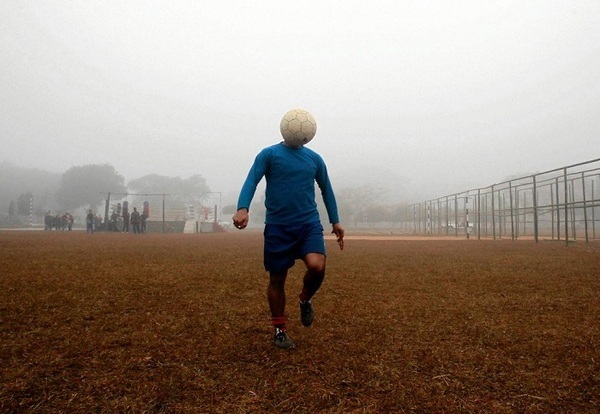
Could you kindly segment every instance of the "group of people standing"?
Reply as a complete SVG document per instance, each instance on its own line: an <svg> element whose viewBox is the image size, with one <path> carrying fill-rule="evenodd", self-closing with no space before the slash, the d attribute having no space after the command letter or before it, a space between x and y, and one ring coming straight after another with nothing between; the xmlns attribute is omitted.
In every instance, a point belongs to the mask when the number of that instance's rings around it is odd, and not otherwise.
<svg viewBox="0 0 603 414"><path fill-rule="evenodd" d="M54 217L48 210L45 215L44 223L45 225L45 230L51 230L62 231L66 230L71 231L74 223L74 217L69 211L62 215L58 212Z"/></svg>
<svg viewBox="0 0 603 414"><path fill-rule="evenodd" d="M147 220L148 216L146 211L140 212L134 206L132 213L128 213L127 207L122 210L122 216L121 220L117 211L114 211L111 216L110 225L110 230L116 232L120 231L124 233L130 232L130 225L134 234L146 233L147 227ZM121 222L121 231L119 227Z"/></svg>
<svg viewBox="0 0 603 414"><path fill-rule="evenodd" d="M131 231L135 234L143 233L147 232L148 206L144 208L141 214L135 206L130 214L128 211L127 203L124 203L124 207L119 209L122 217L121 218L117 211L113 211L108 224L108 231L121 232L127 233ZM74 217L69 211L64 214L57 213L56 215L52 215L50 211L46 211L44 221L44 230L50 230L63 231L65 230L72 231L74 222ZM85 216L86 228L86 232L91 234L102 228L102 218L101 214L95 215L90 208Z"/></svg>

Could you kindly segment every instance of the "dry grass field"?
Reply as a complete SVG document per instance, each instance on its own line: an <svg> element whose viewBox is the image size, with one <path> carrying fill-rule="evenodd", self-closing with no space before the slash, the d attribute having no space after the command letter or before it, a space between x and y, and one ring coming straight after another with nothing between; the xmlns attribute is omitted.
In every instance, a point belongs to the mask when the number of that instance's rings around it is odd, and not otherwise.
<svg viewBox="0 0 603 414"><path fill-rule="evenodd" d="M274 348L266 298L267 278L262 267L262 232L245 231L214 234L102 234L0 231L0 411L4 413L599 413L600 397L600 261L599 244L520 241L349 240L341 253L333 240L326 241L329 254L326 282L315 298L316 319L310 328L302 327L296 302L304 269L300 263L293 268L287 283L289 332L297 347L290 351Z"/></svg>

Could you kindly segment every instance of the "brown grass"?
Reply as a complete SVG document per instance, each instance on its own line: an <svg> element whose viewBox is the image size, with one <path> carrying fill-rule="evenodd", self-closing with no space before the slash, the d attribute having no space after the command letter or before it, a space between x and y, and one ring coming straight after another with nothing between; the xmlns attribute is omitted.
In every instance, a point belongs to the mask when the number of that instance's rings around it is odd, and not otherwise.
<svg viewBox="0 0 603 414"><path fill-rule="evenodd" d="M298 263L287 282L289 331L298 348L290 352L274 348L265 295L267 279L262 268L262 233L251 231L220 234L152 234L146 235L25 232L0 232L0 412L13 413L429 413L599 413L599 244L519 241L431 241L349 240L343 253L329 240L328 278L315 299L316 320L310 329L301 326L296 301L304 268Z"/></svg>

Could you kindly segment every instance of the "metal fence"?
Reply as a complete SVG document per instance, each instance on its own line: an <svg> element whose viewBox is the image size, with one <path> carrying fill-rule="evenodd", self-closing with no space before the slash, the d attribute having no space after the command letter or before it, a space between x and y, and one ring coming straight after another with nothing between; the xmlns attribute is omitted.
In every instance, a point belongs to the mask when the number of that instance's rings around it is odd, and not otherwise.
<svg viewBox="0 0 603 414"><path fill-rule="evenodd" d="M503 182L410 205L405 210L402 227L406 233L430 235L441 235L471 238L511 239L528 238L538 241L545 238L556 240L583 240L587 242L599 239L600 229L600 159L593 160Z"/></svg>

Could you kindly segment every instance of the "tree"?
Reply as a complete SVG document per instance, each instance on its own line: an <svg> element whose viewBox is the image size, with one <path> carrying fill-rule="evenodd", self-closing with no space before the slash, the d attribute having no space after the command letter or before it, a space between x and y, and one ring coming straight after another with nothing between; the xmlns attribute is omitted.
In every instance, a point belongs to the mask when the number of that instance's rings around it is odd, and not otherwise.
<svg viewBox="0 0 603 414"><path fill-rule="evenodd" d="M370 185L362 185L362 186L350 188L345 188L340 191L337 196L337 200L341 218L343 222L348 222L356 227L359 222L368 222L367 209L379 204L386 191L381 187Z"/></svg>
<svg viewBox="0 0 603 414"><path fill-rule="evenodd" d="M19 195L17 202L17 214L20 215L25 216L29 216L31 208L31 203L33 200L33 196L31 192L26 192L28 193L23 193Z"/></svg>
<svg viewBox="0 0 603 414"><path fill-rule="evenodd" d="M34 202L33 208L34 215L41 211L42 213L49 209L54 209L58 208L55 198L60 182L62 174L48 172L40 169L20 167L5 161L0 161L0 213L6 213L11 201L15 201L13 215L18 214L16 203L20 195L24 193L32 193ZM27 215L29 215L29 207Z"/></svg>
<svg viewBox="0 0 603 414"><path fill-rule="evenodd" d="M406 203L397 203L392 206L393 210L392 211L393 216L391 221L400 224L401 228L403 224L408 219L407 215L409 210L409 205Z"/></svg>
<svg viewBox="0 0 603 414"><path fill-rule="evenodd" d="M92 164L94 165L76 166L71 168L62 175L60 187L57 192L57 200L62 208L73 211L80 207L91 208L93 209L100 205L109 192L126 192L127 189L124 184L124 177L117 172L114 167L108 164Z"/></svg>
<svg viewBox="0 0 603 414"><path fill-rule="evenodd" d="M154 174L150 174L140 178L129 181L128 186L130 189L139 194L170 194L166 199L166 208L181 208L207 198L207 194L211 191L207 185L205 179L200 175L194 175L187 179L183 179L179 177L171 177ZM141 204L141 200L136 200L135 203Z"/></svg>

